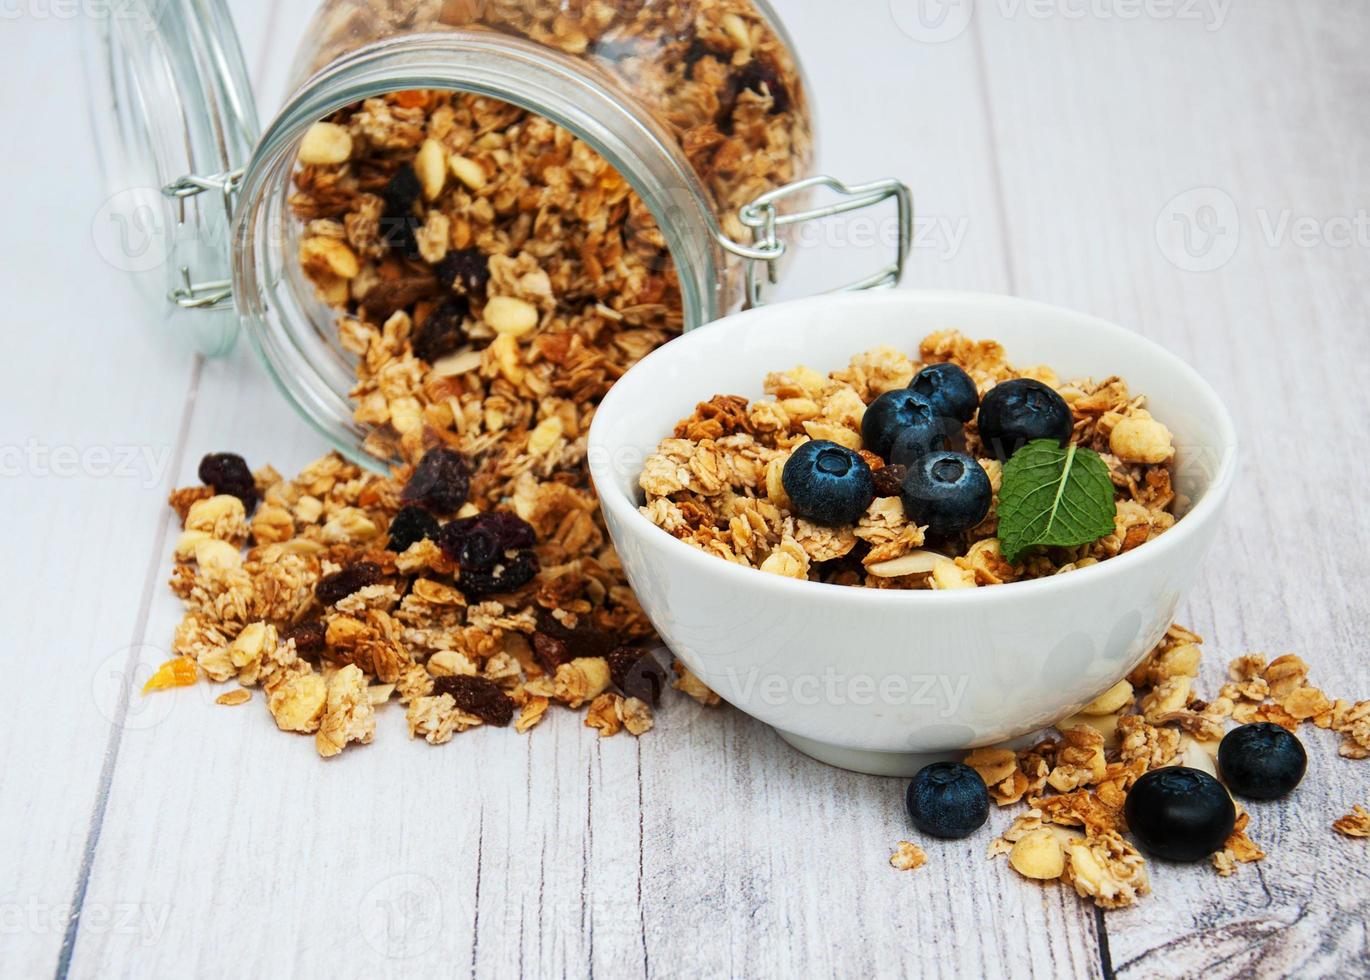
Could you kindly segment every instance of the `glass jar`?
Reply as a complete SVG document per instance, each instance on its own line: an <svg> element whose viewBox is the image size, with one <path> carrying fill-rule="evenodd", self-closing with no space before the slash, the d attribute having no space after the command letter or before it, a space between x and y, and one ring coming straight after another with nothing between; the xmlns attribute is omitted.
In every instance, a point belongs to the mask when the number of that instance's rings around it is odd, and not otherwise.
<svg viewBox="0 0 1370 980"><path fill-rule="evenodd" d="M121 191L112 202L120 221L159 227L162 261L128 263L146 278L161 277L177 323L206 353L225 351L240 323L283 394L318 431L350 458L373 467L388 445L355 410L356 356L338 336L337 316L300 265L307 224L290 205L301 180L300 147L313 126L346 109L400 93L451 92L492 99L543 118L569 132L611 166L649 213L669 260L665 276L679 295L679 327L687 330L764 299L764 288L777 280L795 224L893 200L898 212L900 242L890 263L850 288L893 285L902 273L911 224L909 191L893 180L851 187L811 171L815 154L809 92L791 40L763 0L324 0L298 50L289 101L258 137L251 92L232 23L220 0L139 0L133 17L104 19L98 42L115 111L97 115ZM403 113L406 103L374 103L376 113ZM503 163L495 152L480 164L488 173Z"/></svg>

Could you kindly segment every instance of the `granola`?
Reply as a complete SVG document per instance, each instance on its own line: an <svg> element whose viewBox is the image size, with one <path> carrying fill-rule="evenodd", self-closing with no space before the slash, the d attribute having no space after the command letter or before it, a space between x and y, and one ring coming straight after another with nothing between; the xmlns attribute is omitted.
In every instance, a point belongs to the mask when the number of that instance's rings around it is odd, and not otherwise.
<svg viewBox="0 0 1370 980"><path fill-rule="evenodd" d="M718 395L700 404L648 458L638 481L646 497L641 513L681 541L737 564L800 579L876 588L915 589L974 588L1065 573L1118 555L1160 535L1174 524L1172 477L1173 446L1169 431L1145 410L1145 398L1131 393L1122 378L1059 380L1047 367L1015 368L995 341L973 341L951 330L925 337L915 358L885 346L855 356L846 368L825 375L803 366L765 376L766 399L749 402L736 395ZM901 481L879 479L881 472L894 467L864 445L861 432L864 411L878 396L906 385L922 366L948 361L965 370L982 394L1002 381L1026 377L1051 385L1069 406L1073 419L1072 444L1099 452L1112 484L1116 511L1113 531L1084 546L1035 548L1009 563L999 540L998 496L1004 469L983 444L974 420L964 430L965 451L985 471L993 496L987 517L964 533L935 535L907 517L898 489ZM820 527L795 514L780 477L788 458L810 440L826 440L858 452L875 473L876 497L863 514L849 526ZM1301 703L1300 710L1320 710L1321 704Z"/></svg>

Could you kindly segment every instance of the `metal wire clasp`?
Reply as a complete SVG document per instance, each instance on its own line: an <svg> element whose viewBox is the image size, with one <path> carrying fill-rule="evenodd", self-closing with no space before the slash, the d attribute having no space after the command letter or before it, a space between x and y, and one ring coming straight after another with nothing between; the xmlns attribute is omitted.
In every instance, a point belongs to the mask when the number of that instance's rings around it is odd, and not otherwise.
<svg viewBox="0 0 1370 980"><path fill-rule="evenodd" d="M216 192L222 195L225 218L232 220L234 197L246 171L240 168L222 173L206 176L191 174L183 176L161 188L163 196L177 201L181 208L180 222L184 224L184 201L206 192ZM182 309L215 310L229 309L233 306L232 282L228 279L196 280L188 265L180 267L181 284L168 292L167 299Z"/></svg>
<svg viewBox="0 0 1370 980"><path fill-rule="evenodd" d="M830 176L819 175L785 185L761 195L739 210L739 220L752 231L753 241L750 246L741 244L720 233L719 242L726 250L746 260L746 306L761 306L763 283L758 272L763 264L766 272L765 284L777 282L777 263L787 252L787 244L780 236L780 228L876 206L890 199L896 200L898 229L895 261L860 280L831 291L848 291L895 286L902 277L911 243L913 216L912 196L907 186L897 180L889 179L850 186ZM821 187L839 194L839 200L827 205L790 213L781 213L775 205L782 200Z"/></svg>

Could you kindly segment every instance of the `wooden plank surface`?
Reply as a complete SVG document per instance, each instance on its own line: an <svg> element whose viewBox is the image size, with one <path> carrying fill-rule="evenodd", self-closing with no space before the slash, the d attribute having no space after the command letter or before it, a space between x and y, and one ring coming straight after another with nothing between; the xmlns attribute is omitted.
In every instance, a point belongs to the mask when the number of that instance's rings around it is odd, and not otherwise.
<svg viewBox="0 0 1370 980"><path fill-rule="evenodd" d="M599 740L565 714L527 736L477 730L440 749L408 741L396 706L383 710L376 744L321 765L309 741L279 735L261 705L215 707L208 687L176 694L150 714L111 707L116 726L84 695L116 649L146 642L148 663L163 653L180 610L162 585L170 570L162 486L97 478L50 480L30 471L0 483L22 506L19 553L38 557L5 592L11 628L4 655L26 694L0 729L0 834L22 844L23 861L6 861L0 968L5 975L414 973L668 975L1171 975L1361 971L1369 890L1362 847L1330 834L1324 804L1370 803L1370 771L1335 758L1328 740L1316 739L1307 784L1293 803L1256 808L1253 832L1272 857L1226 881L1203 869L1156 868L1157 898L1104 920L1059 887L1040 888L983 859L983 842L931 847L929 869L899 876L884 861L905 829L899 781L845 774L802 758L745 715L673 699L647 738ZM1217 385L1240 419L1247 453L1229 527L1186 611L1220 654L1208 665L1247 649L1300 650L1332 693L1370 692L1370 671L1357 655L1370 531L1354 505L1370 474L1357 446L1359 398L1370 372L1365 325L1367 244L1298 246L1263 229L1286 211L1322 223L1366 206L1365 135L1356 128L1367 91L1367 13L1352 0L1296 7L1248 0L1193 18L1039 15L985 0L970 19L929 30L895 0L834 10L819 0L780 0L818 92L824 170L856 181L893 173L913 185L924 221L907 284L1015 292L1087 309L1137 328L1187 357ZM48 258L26 267L19 322L66 325L91 345L76 357L44 331L17 331L23 355L4 368L14 400L2 442L165 447L182 483L203 452L231 448L288 470L323 448L280 400L245 348L201 367L165 346L105 272L93 290L75 292ZM1232 198L1242 227L1232 259L1215 272L1185 271L1224 253L1182 254L1156 227L1178 193L1212 186ZM264 104L276 104L308 6L232 0ZM802 248L791 283L837 282L882 262L884 254L838 229ZM63 198L68 179L35 161L25 170L52 231L85 240L103 191ZM52 23L33 20L6 79L25 78L67 50ZM79 74L23 108L35 125L79 103ZM8 913L25 902L58 909L55 926ZM80 677L78 699L52 680L52 659ZM1179 199L1196 222L1220 194ZM79 156L82 133L67 126L56 148ZM133 665L126 652L112 675L116 695ZM71 928L60 907L76 898L84 912ZM84 327L104 315L125 329Z"/></svg>

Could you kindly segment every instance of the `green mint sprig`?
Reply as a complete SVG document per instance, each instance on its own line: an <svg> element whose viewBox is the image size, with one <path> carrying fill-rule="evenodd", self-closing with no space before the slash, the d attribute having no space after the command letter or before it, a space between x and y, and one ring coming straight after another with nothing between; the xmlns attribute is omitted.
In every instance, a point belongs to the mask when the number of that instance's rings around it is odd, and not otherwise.
<svg viewBox="0 0 1370 980"><path fill-rule="evenodd" d="M1034 440L1016 451L1004 466L998 508L1000 541L1006 560L1016 562L1026 550L1039 545L1072 546L1090 543L1114 531L1116 506L1108 468L1097 452L1074 445L1062 448L1053 440Z"/></svg>

